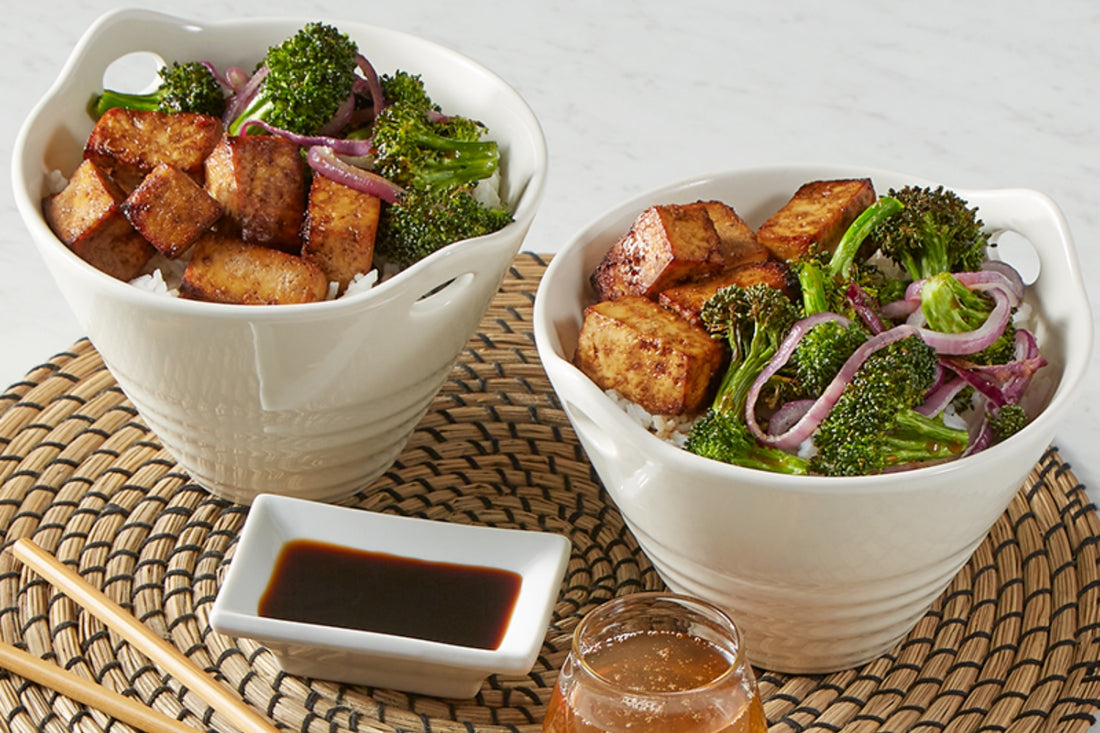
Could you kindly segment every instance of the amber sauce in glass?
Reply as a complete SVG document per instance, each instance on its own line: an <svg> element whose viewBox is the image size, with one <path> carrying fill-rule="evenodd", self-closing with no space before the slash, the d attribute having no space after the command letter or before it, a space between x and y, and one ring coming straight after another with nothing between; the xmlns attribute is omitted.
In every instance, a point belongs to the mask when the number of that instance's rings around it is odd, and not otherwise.
<svg viewBox="0 0 1100 733"><path fill-rule="evenodd" d="M568 699L564 696L560 685L556 686L549 703L543 729L544 733L616 733L630 731L646 731L650 733L765 733L767 725L760 699L754 688L750 691L721 693L707 688L730 668L730 659L709 643L685 634L650 632L623 637L587 655L587 663L593 671L620 692L616 695L604 690L597 692L584 684L573 685ZM698 706L688 702L665 705L658 699L661 693L680 693L697 696ZM739 702L718 706L708 705L708 698L716 694L731 694L740 698ZM659 694L646 699L648 692Z"/></svg>
<svg viewBox="0 0 1100 733"><path fill-rule="evenodd" d="M293 540L282 547L272 576L258 604L260 616L404 636L482 649L496 649L502 641L520 590L521 578L516 572L496 568L426 561L361 550L310 540Z"/></svg>

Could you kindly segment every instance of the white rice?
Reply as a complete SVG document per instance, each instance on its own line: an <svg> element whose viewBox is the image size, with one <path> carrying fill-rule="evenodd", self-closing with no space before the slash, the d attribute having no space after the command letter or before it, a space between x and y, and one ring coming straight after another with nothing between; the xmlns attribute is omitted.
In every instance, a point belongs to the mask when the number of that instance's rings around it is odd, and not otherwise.
<svg viewBox="0 0 1100 733"><path fill-rule="evenodd" d="M661 439L683 449L692 425L695 421L695 417L656 415L651 413L636 403L628 399L612 388L604 392L610 399L626 413L629 418Z"/></svg>

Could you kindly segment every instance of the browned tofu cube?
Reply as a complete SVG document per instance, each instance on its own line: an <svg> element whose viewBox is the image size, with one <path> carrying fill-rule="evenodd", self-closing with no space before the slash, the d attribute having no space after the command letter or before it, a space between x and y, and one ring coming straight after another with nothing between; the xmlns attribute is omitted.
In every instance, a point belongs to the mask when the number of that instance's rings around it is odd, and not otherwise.
<svg viewBox="0 0 1100 733"><path fill-rule="evenodd" d="M356 274L365 273L371 269L381 206L380 198L352 188L320 175L315 175L310 188L302 256L318 265L331 282L338 282L341 294Z"/></svg>
<svg viewBox="0 0 1100 733"><path fill-rule="evenodd" d="M795 293L792 274L786 263L776 260L767 260L748 264L728 270L715 277L696 283L690 283L663 291L659 294L658 303L694 323L700 323L700 313L705 302L720 289L733 285L747 287L757 284L765 284L780 290L790 297Z"/></svg>
<svg viewBox="0 0 1100 733"><path fill-rule="evenodd" d="M770 253L757 239L755 232L736 212L733 207L719 201L707 201L702 203L711 219L718 234L725 268L730 269L751 263L762 262L770 258Z"/></svg>
<svg viewBox="0 0 1100 733"><path fill-rule="evenodd" d="M134 189L148 173L160 163L172 164L201 183L203 174L203 162L223 135L223 125L217 117L199 114L173 114L115 108L108 111L99 118L85 145L84 157L94 161L127 191Z"/></svg>
<svg viewBox="0 0 1100 733"><path fill-rule="evenodd" d="M839 180L816 181L804 184L784 206L759 227L756 238L779 260L793 260L813 251L832 252L841 237L855 218L875 200L876 196L871 179L843 179Z"/></svg>
<svg viewBox="0 0 1100 733"><path fill-rule="evenodd" d="M153 254L153 248L134 230L120 211L120 203L124 196L123 190L91 161L85 160L75 171L62 191L46 198L43 203L44 216L54 233L80 257L102 271L122 280L129 280L139 275Z"/></svg>
<svg viewBox="0 0 1100 733"><path fill-rule="evenodd" d="M283 304L313 302L325 299L328 289L327 278L317 266L296 255L213 233L206 233L194 244L190 261L181 282L180 295L185 298L240 304Z"/></svg>
<svg viewBox="0 0 1100 733"><path fill-rule="evenodd" d="M610 249L590 278L598 300L609 300L627 295L640 295L653 298L662 290L684 282L717 273L724 268L718 233L705 208L693 205L660 205L651 207L639 215L626 235Z"/></svg>
<svg viewBox="0 0 1100 733"><path fill-rule="evenodd" d="M205 163L206 190L222 207L225 213L220 223L226 234L238 236L247 242L280 249L297 254L301 248L300 232L304 218L306 191L305 167L298 145L283 138L271 135L226 136L217 144Z"/></svg>
<svg viewBox="0 0 1100 733"><path fill-rule="evenodd" d="M210 229L222 214L221 207L188 175L173 165L162 163L153 169L120 205L122 213L134 228L159 251L169 258L175 259L204 232Z"/></svg>
<svg viewBox="0 0 1100 733"><path fill-rule="evenodd" d="M613 300L600 302L586 308L574 363L603 390L612 389L656 415L679 415L697 413L706 403L712 380L722 363L723 353L721 345L702 328L683 319L643 296L624 296Z"/></svg>

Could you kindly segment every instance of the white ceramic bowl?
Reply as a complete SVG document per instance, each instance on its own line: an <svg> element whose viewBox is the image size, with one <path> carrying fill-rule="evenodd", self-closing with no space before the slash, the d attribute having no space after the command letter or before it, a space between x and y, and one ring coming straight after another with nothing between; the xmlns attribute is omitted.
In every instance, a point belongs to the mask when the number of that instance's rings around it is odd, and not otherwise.
<svg viewBox="0 0 1100 733"><path fill-rule="evenodd" d="M394 689L442 697L473 697L489 674L525 675L530 671L542 645L570 555L570 543L564 536L550 533L459 524L385 514L266 494L254 500L210 615L211 626L219 633L258 640L273 652L285 672L303 676ZM313 540L351 549L436 563L501 569L518 574L523 580L502 640L496 649L475 648L382 633L283 620L258 615L259 602L271 578L281 549L291 540ZM439 597L434 610L441 618L450 612L447 597ZM369 590L349 589L348 599L370 597Z"/></svg>
<svg viewBox="0 0 1100 733"><path fill-rule="evenodd" d="M182 467L210 491L245 504L262 491L333 501L365 487L391 464L436 393L491 300L529 228L543 192L547 153L541 127L523 99L499 77L466 57L422 39L391 30L351 22L329 21L349 35L381 74L401 69L421 74L431 96L446 110L483 120L502 149L502 194L513 210L515 222L495 233L445 248L367 292L330 302L280 306L241 306L189 301L153 295L107 276L77 257L53 235L43 217L41 203L50 171L72 172L79 162L92 122L84 109L89 96L104 86L103 75L119 58L154 52L165 60L209 59L222 69L231 64L251 68L267 49L315 18L238 20L204 25L147 11L123 10L103 15L78 43L56 81L26 119L15 144L12 173L15 201L38 249L82 326L129 399Z"/></svg>
<svg viewBox="0 0 1100 733"><path fill-rule="evenodd" d="M587 276L639 212L651 205L716 198L729 203L754 227L779 208L802 183L817 179L871 176L878 192L912 183L928 185L928 181L899 173L846 166L791 165L719 173L653 191L620 205L580 232L552 261L541 282L535 304L534 327L540 357L589 458L638 541L671 589L712 601L727 610L744 632L747 653L754 664L782 672L815 673L849 668L877 657L899 641L916 623L976 549L1052 439L1060 419L1073 407L1091 352L1092 321L1068 227L1058 207L1044 195L1029 190L961 191L993 232L1015 232L1030 242L1041 271L1027 298L1038 319L1037 338L1049 363L1036 378L1034 398L1046 407L1025 430L989 450L960 461L899 474L852 478L786 476L727 465L690 454L658 439L632 421L571 363L585 306L592 298ZM1018 251L1029 252L1013 235Z"/></svg>

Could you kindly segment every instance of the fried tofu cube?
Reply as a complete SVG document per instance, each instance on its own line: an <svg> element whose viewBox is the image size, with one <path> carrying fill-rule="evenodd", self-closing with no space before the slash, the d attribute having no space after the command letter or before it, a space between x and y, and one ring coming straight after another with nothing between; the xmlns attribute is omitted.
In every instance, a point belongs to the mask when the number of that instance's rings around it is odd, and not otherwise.
<svg viewBox="0 0 1100 733"><path fill-rule="evenodd" d="M732 207L725 203L713 200L701 202L711 219L718 235L723 259L723 266L728 270L747 264L762 262L770 258L770 253L767 248L760 244L753 230Z"/></svg>
<svg viewBox="0 0 1100 733"><path fill-rule="evenodd" d="M323 272L314 264L296 255L211 232L203 235L193 246L192 255L181 282L180 296L191 299L250 305L303 303L324 300L328 291L328 282Z"/></svg>
<svg viewBox="0 0 1100 733"><path fill-rule="evenodd" d="M718 233L705 208L692 205L659 205L648 208L637 217L631 228L608 252L592 274L591 279L598 300L609 300L628 295L639 295L654 298L660 291L689 280L717 273L724 268Z"/></svg>
<svg viewBox="0 0 1100 733"><path fill-rule="evenodd" d="M362 192L320 175L314 175L310 188L302 256L318 265L330 281L338 283L341 294L355 275L368 272L372 266L375 239L382 204L378 197Z"/></svg>
<svg viewBox="0 0 1100 733"><path fill-rule="evenodd" d="M832 252L843 234L858 215L875 201L876 195L870 178L813 181L802 185L788 202L759 227L756 238L779 260L796 260L811 251Z"/></svg>
<svg viewBox="0 0 1100 733"><path fill-rule="evenodd" d="M224 134L221 120L214 116L190 113L173 114L150 111L115 108L108 111L100 117L86 142L84 157L94 161L127 191L132 191L151 170L161 163L170 163L201 183L203 179L203 162Z"/></svg>
<svg viewBox="0 0 1100 733"><path fill-rule="evenodd" d="M80 257L102 271L127 282L137 276L153 256L153 248L130 225L119 208L125 194L93 161L85 160L76 169L63 190L46 198L43 203L43 211L47 222L56 235Z"/></svg>
<svg viewBox="0 0 1100 733"><path fill-rule="evenodd" d="M700 314L704 303L720 289L733 285L747 287L757 284L765 284L782 291L790 297L794 294L793 277L786 263L773 259L762 262L754 262L728 270L715 277L696 283L690 283L663 291L658 296L658 303L693 323L701 323Z"/></svg>
<svg viewBox="0 0 1100 733"><path fill-rule="evenodd" d="M177 257L220 218L223 209L191 177L171 164L161 163L151 171L120 205L121 212L135 229L161 253L172 259Z"/></svg>
<svg viewBox="0 0 1100 733"><path fill-rule="evenodd" d="M643 296L624 296L613 300L600 302L586 308L573 363L602 389L612 389L655 415L679 415L696 413L706 404L712 380L723 362L722 346L701 327L690 323Z"/></svg>
<svg viewBox="0 0 1100 733"><path fill-rule="evenodd" d="M206 190L222 207L225 213L219 225L227 235L238 236L245 241L298 254L301 248L300 232L304 218L306 195L306 180L305 165L296 143L273 135L249 135L245 136L227 136L220 141L205 161Z"/></svg>

